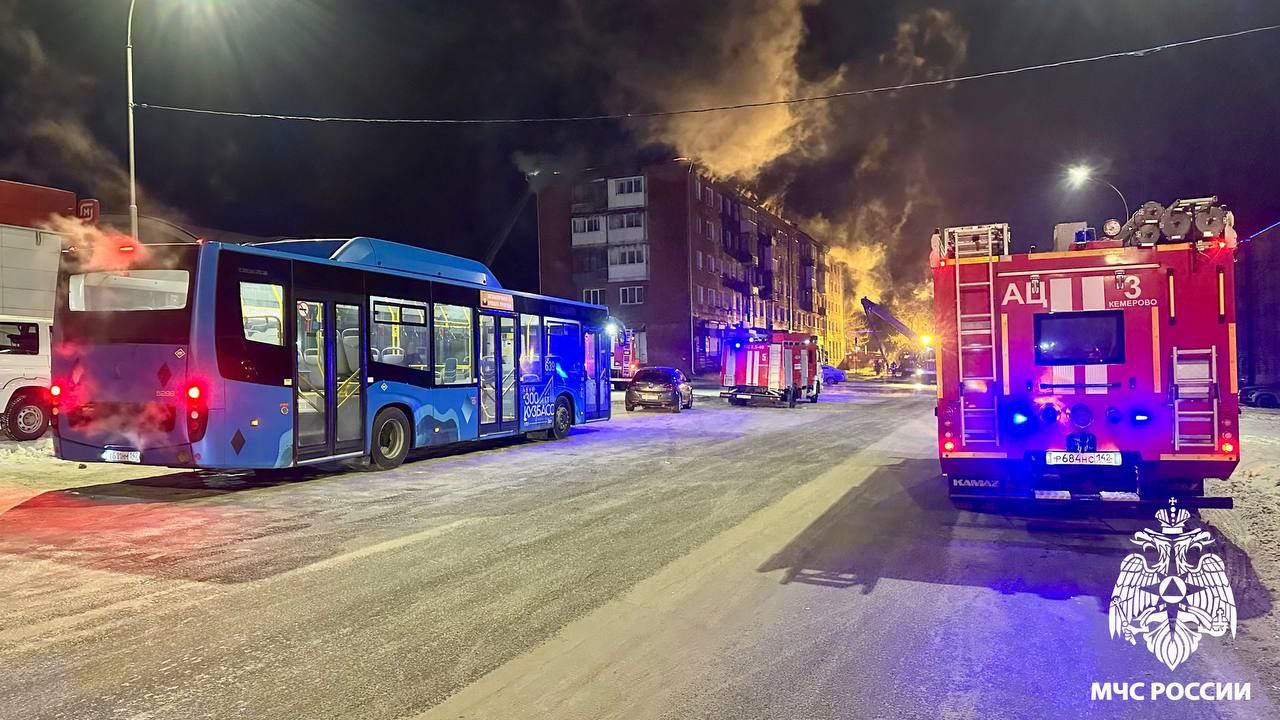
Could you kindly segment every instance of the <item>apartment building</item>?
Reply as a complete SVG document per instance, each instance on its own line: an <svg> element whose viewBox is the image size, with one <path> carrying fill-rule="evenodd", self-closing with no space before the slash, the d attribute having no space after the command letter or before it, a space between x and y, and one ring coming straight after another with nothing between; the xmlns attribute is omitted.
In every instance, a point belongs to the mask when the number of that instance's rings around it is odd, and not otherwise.
<svg viewBox="0 0 1280 720"><path fill-rule="evenodd" d="M766 208L746 190L712 180L693 163L672 160L630 172L599 172L562 185L547 187L538 193L539 271L541 292L607 305L614 317L637 334L637 353L641 363L671 365L699 372L718 369L722 338L733 328L777 329L814 334L836 361L844 355L843 277L830 266L825 245Z"/></svg>

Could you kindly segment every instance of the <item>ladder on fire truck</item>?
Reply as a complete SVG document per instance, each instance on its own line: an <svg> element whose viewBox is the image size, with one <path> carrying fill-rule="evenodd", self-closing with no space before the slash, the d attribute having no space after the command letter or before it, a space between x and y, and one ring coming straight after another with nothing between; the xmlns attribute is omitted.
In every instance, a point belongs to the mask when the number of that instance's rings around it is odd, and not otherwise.
<svg viewBox="0 0 1280 720"><path fill-rule="evenodd" d="M960 400L959 406L960 438L964 445L999 443L996 345L995 258L1007 253L1009 232L1006 224L946 228L945 247L955 264L955 305L957 336L956 346Z"/></svg>
<svg viewBox="0 0 1280 720"><path fill-rule="evenodd" d="M1217 448L1219 412L1217 358L1216 346L1205 349L1184 349L1174 346L1172 350L1174 378L1174 451L1189 447Z"/></svg>

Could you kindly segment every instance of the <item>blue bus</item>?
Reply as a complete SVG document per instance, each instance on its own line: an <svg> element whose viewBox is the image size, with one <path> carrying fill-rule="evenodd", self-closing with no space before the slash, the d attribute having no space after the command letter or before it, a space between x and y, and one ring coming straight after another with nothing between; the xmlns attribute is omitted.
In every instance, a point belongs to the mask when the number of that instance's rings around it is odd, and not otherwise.
<svg viewBox="0 0 1280 720"><path fill-rule="evenodd" d="M121 462L185 468L269 469L367 457L379 468L396 468L411 450L516 435L545 439L564 439L571 426L610 418L610 349L604 307L503 289L486 265L463 258L368 237L334 240L287 240L245 246L216 243L149 245L125 242L65 249L57 289L50 391L57 457L82 462Z"/></svg>

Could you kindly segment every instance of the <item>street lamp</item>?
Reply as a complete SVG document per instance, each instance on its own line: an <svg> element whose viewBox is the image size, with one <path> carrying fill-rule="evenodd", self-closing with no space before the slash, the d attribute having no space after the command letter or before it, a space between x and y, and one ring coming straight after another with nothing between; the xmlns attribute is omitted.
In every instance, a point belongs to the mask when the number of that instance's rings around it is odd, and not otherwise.
<svg viewBox="0 0 1280 720"><path fill-rule="evenodd" d="M128 126L129 178L129 209L131 236L136 243L139 239L137 198L136 193L134 111L133 59L132 44L132 28L135 0L130 0L127 24L126 59L127 84Z"/></svg>
<svg viewBox="0 0 1280 720"><path fill-rule="evenodd" d="M1092 169L1086 165L1078 164L1068 168L1066 178L1070 187L1077 190L1087 182L1094 182L1111 188L1120 198L1125 210L1124 218L1127 220L1130 216L1128 203L1121 191L1113 184L1105 180L1095 177Z"/></svg>

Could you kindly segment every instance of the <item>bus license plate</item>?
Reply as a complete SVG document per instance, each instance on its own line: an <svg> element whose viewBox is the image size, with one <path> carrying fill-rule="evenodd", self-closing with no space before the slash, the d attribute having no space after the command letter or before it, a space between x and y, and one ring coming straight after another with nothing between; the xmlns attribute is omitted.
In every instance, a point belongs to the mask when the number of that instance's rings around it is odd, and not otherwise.
<svg viewBox="0 0 1280 720"><path fill-rule="evenodd" d="M1048 451L1046 455L1046 464L1051 465L1107 466L1118 466L1122 464L1120 452L1080 452Z"/></svg>
<svg viewBox="0 0 1280 720"><path fill-rule="evenodd" d="M140 463L140 451L130 451L106 450L103 455L103 459L108 462L127 463Z"/></svg>
<svg viewBox="0 0 1280 720"><path fill-rule="evenodd" d="M749 394L735 394L736 399L749 400L753 397Z"/></svg>

